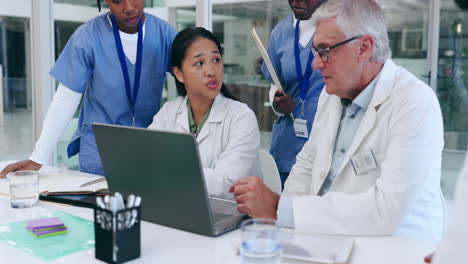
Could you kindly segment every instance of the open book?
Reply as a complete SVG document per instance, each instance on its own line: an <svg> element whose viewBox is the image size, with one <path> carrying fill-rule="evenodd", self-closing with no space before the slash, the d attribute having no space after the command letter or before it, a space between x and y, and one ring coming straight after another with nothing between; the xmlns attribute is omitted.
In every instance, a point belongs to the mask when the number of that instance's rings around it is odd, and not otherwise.
<svg viewBox="0 0 468 264"><path fill-rule="evenodd" d="M41 173L39 177L39 187L40 193L50 195L68 195L91 194L108 194L108 188L107 183L105 177L86 174L79 172L69 171L53 173Z"/></svg>
<svg viewBox="0 0 468 264"><path fill-rule="evenodd" d="M77 171L56 168L47 166L43 166L39 171L39 194L56 195L67 195L90 194L108 194L108 186L105 177L85 173ZM10 192L8 180L7 178L0 178L0 195L9 196ZM0 170L9 164L10 164L16 161L7 161L3 162L0 162ZM94 181L94 184L89 183Z"/></svg>

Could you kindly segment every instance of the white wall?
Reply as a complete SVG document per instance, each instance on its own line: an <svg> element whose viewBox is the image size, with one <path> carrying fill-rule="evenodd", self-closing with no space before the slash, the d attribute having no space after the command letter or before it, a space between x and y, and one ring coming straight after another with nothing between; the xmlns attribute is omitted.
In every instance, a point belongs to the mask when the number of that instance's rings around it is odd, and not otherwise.
<svg viewBox="0 0 468 264"><path fill-rule="evenodd" d="M12 1L4 0L0 0L0 16L24 17L30 17L31 15L31 0L16 0Z"/></svg>

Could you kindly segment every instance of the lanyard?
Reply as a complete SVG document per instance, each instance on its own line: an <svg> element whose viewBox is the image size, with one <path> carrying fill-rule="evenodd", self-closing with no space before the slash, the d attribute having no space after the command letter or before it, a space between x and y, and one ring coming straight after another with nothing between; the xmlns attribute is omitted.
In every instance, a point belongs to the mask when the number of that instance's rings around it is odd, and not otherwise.
<svg viewBox="0 0 468 264"><path fill-rule="evenodd" d="M294 48L295 60L297 80L298 83L301 88L301 102L304 106L306 99L306 94L309 87L309 80L312 73L312 66L311 64L314 57L311 50L306 66L306 70L304 76L302 74L302 69L300 57L299 40L299 24L300 20L298 19L296 23L295 30Z"/></svg>
<svg viewBox="0 0 468 264"><path fill-rule="evenodd" d="M142 19L140 18L138 26L138 31L137 54L135 74L134 84L133 97L131 91L130 80L127 66L125 56L123 49L118 27L114 15L110 15L112 21L114 37L121 67L125 83L126 93L130 106L132 110L132 114L133 126L135 126L135 107L136 99L138 94L140 83L141 70L142 62L142 51L143 47L142 42L143 42L142 31Z"/></svg>

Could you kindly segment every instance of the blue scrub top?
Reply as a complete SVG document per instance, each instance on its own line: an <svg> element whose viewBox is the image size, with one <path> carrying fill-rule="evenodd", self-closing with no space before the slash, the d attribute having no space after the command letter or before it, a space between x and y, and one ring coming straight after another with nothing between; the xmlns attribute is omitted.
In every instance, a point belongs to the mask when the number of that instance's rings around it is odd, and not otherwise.
<svg viewBox="0 0 468 264"><path fill-rule="evenodd" d="M73 90L84 94L77 130L71 140L68 150L69 157L80 153L80 170L92 174L104 175L92 128L93 122L132 126L132 110L126 94L126 89L113 34L112 27L106 15L102 15L80 26L70 39L62 53L56 62L50 73L56 80ZM160 108L161 98L166 72L170 72L170 65L169 61L171 45L176 33L173 27L159 18L145 13L145 34L143 42L142 68L140 86L135 108L135 123L137 127L147 127ZM135 71L135 66L126 58L130 81L133 90Z"/></svg>
<svg viewBox="0 0 468 264"><path fill-rule="evenodd" d="M292 14L276 25L272 32L268 49L268 53L280 81L286 93L291 96L295 103L293 114L295 118L306 118L309 135L310 135L317 107L318 99L323 88L324 84L320 72L313 70L309 80L309 87L306 94L307 99L304 111L305 116L301 117L301 105L300 101L301 91L297 81L294 50L294 35L293 16ZM289 173L296 160L296 156L300 151L305 143L308 139L296 136L293 126L293 120L287 115L278 118L273 125L272 140L270 151L275 160L280 172L285 173ZM311 49L312 41L311 39L306 47L299 45L302 69L304 74L307 67L312 67L312 65L306 65ZM262 69L263 74L269 81L273 83L272 78L267 69L264 63Z"/></svg>

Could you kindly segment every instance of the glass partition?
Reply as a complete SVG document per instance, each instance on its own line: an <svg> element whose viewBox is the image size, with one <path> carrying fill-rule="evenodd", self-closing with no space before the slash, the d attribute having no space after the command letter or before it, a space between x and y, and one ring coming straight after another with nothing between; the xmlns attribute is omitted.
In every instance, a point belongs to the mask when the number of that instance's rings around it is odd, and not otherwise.
<svg viewBox="0 0 468 264"><path fill-rule="evenodd" d="M287 1L255 1L243 2L233 1L230 3L220 0L213 0L213 33L217 36L221 43L224 50L224 57L225 69L224 80L227 87L238 99L248 105L256 114L261 132L261 148L267 150L270 146L272 125L276 117L274 113L271 109L268 97L270 84L262 75L260 68L263 61L259 51L252 37L252 29L254 26L265 47L268 47L271 30L277 23L289 14L290 10Z"/></svg>
<svg viewBox="0 0 468 264"><path fill-rule="evenodd" d="M0 78L0 95L1 105L0 112L0 160L17 160L27 158L32 151L33 143L32 116L32 99L30 61L30 41L29 18L22 18L4 16L0 18L0 63L2 70Z"/></svg>
<svg viewBox="0 0 468 264"><path fill-rule="evenodd" d="M443 160L443 177L442 186L448 199L453 197L453 190L460 170L463 164L465 154L467 149L468 127L468 47L468 10L462 11L451 2L445 0L442 7L440 18L439 55L438 62L437 89L437 93L441 107L444 121L444 134L445 146Z"/></svg>

